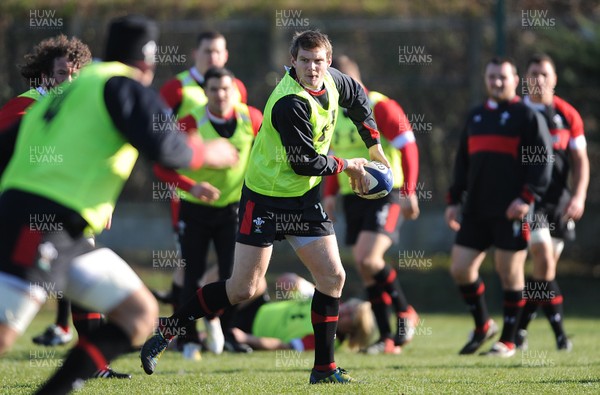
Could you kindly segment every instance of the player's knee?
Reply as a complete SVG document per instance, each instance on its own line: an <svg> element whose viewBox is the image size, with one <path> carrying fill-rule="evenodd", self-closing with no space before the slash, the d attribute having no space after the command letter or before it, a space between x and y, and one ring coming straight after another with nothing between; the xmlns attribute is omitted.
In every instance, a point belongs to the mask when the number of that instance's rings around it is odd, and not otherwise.
<svg viewBox="0 0 600 395"><path fill-rule="evenodd" d="M359 270L367 272L373 272L381 266L383 268L384 264L381 259L377 259L373 257L369 256L366 256L359 260L358 263Z"/></svg>
<svg viewBox="0 0 600 395"><path fill-rule="evenodd" d="M141 345L152 332L157 321L159 312L158 304L149 292L139 297L138 311L133 321L133 326L132 341L133 345Z"/></svg>
<svg viewBox="0 0 600 395"><path fill-rule="evenodd" d="M109 314L109 318L124 329L129 335L133 346L141 345L152 332L157 321L159 311L157 301L147 289L142 288L129 297L126 301Z"/></svg>
<svg viewBox="0 0 600 395"><path fill-rule="evenodd" d="M339 267L337 267L328 274L316 279L317 280L317 284L321 289L327 293L340 293L346 281L346 272L340 264Z"/></svg>
<svg viewBox="0 0 600 395"><path fill-rule="evenodd" d="M544 257L549 249L544 243L534 243L529 246L530 251L533 257L536 258Z"/></svg>
<svg viewBox="0 0 600 395"><path fill-rule="evenodd" d="M556 265L551 247L540 243L537 243L530 246L530 250L533 258L534 268L533 270L534 274L534 278L538 278L546 280L552 280L555 275L555 269Z"/></svg>
<svg viewBox="0 0 600 395"><path fill-rule="evenodd" d="M237 304L245 301L250 299L254 296L257 291L258 287L254 284L246 284L243 286L237 287L231 290L231 294L228 290L228 295L231 304Z"/></svg>

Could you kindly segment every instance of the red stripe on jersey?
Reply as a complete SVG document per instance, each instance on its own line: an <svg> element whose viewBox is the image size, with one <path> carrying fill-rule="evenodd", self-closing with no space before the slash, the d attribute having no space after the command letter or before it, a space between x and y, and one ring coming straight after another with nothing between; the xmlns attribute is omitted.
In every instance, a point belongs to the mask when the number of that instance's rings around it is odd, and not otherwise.
<svg viewBox="0 0 600 395"><path fill-rule="evenodd" d="M338 316L327 316L321 315L312 311L311 314L311 322L314 324L326 323L331 322L337 322L338 320Z"/></svg>
<svg viewBox="0 0 600 395"><path fill-rule="evenodd" d="M511 155L516 158L518 153L518 149L520 138L518 137L511 137L496 135L479 135L475 136L469 136L468 141L468 151L470 155L479 152L491 152Z"/></svg>
<svg viewBox="0 0 600 395"><path fill-rule="evenodd" d="M384 228L386 232L390 233L394 232L395 229L398 222L399 215L400 211L400 205L395 203L390 205L389 209L388 214ZM394 273L394 278L395 276L395 271L391 272ZM388 282L387 279L386 282Z"/></svg>
<svg viewBox="0 0 600 395"><path fill-rule="evenodd" d="M105 369L108 364L107 360L99 349L93 344L87 341L87 339L83 337L80 337L76 347L81 349L88 355L95 365L97 370Z"/></svg>
<svg viewBox="0 0 600 395"><path fill-rule="evenodd" d="M21 229L13 251L12 253L11 260L16 263L28 267L34 266L33 265L38 252L38 248L43 236L42 232L31 230L28 226L24 225Z"/></svg>
<svg viewBox="0 0 600 395"><path fill-rule="evenodd" d="M337 165L336 170L336 174L341 173L344 169L344 160L334 156L330 156L336 161ZM332 178L336 178L338 177L334 177Z"/></svg>
<svg viewBox="0 0 600 395"><path fill-rule="evenodd" d="M201 168L204 162L204 155L205 147L202 141L202 138L197 134L188 134L187 144L192 150L192 157L188 167L193 170Z"/></svg>
<svg viewBox="0 0 600 395"><path fill-rule="evenodd" d="M251 232L252 221L253 211L255 206L254 202L250 200L246 202L246 206L244 212L244 216L240 225L240 233L242 234L249 235Z"/></svg>
<svg viewBox="0 0 600 395"><path fill-rule="evenodd" d="M370 135L370 137L374 139L378 139L380 138L380 134L379 131L370 127L364 122L361 124L369 131Z"/></svg>
<svg viewBox="0 0 600 395"><path fill-rule="evenodd" d="M0 110L0 130L6 129L11 126L22 118L25 114L28 107L32 105L36 100L28 97L17 97L8 101Z"/></svg>
<svg viewBox="0 0 600 395"><path fill-rule="evenodd" d="M183 96L183 87L181 81L175 78L168 81L164 84L160 90L160 94L163 99L169 108L173 109L181 104Z"/></svg>
<svg viewBox="0 0 600 395"><path fill-rule="evenodd" d="M240 94L241 100L242 103L247 104L247 90L245 86L242 81L237 78L236 77L234 81L235 83L237 88Z"/></svg>
<svg viewBox="0 0 600 395"><path fill-rule="evenodd" d="M263 117L263 115L261 111L253 107L249 106L248 107L249 113L253 129L254 135L255 136L257 135L260 129L262 123Z"/></svg>
<svg viewBox="0 0 600 395"><path fill-rule="evenodd" d="M564 100L558 96L554 96L553 103L555 108L558 112L562 114L567 121L568 125L565 126L570 130L572 139L573 138L584 134L584 130L583 121L580 115L576 109Z"/></svg>
<svg viewBox="0 0 600 395"><path fill-rule="evenodd" d="M191 133L191 131L197 129L197 123L195 118L191 115L187 115L182 118L178 121L178 126L181 131L187 133Z"/></svg>

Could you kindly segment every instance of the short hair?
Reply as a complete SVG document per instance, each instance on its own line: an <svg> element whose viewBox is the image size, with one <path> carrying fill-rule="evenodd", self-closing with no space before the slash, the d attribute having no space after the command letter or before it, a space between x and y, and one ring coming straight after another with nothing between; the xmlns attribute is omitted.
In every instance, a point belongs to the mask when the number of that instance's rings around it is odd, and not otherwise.
<svg viewBox="0 0 600 395"><path fill-rule="evenodd" d="M207 81L212 78L217 78L219 79L228 76L233 80L235 79L233 72L226 68L222 67L212 67L208 69L204 75L204 83L205 85Z"/></svg>
<svg viewBox="0 0 600 395"><path fill-rule="evenodd" d="M42 41L34 47L33 51L24 56L25 63L19 66L21 75L27 79L40 79L43 74L51 76L54 66L54 60L58 58L65 57L78 68L90 63L92 59L89 47L77 38L73 36L70 40L64 34L59 35Z"/></svg>
<svg viewBox="0 0 600 395"><path fill-rule="evenodd" d="M292 43L290 47L290 53L293 58L296 59L300 48L307 50L311 50L317 48L322 48L326 50L327 58L332 59L332 52L333 52L331 43L327 35L317 30L307 30L302 32L296 32L292 40Z"/></svg>
<svg viewBox="0 0 600 395"><path fill-rule="evenodd" d="M513 72L514 74L518 74L517 72L517 68L515 60L513 58L505 56L495 56L490 59L486 64L486 69L489 64L492 64L500 66L505 63L509 63L512 67Z"/></svg>
<svg viewBox="0 0 600 395"><path fill-rule="evenodd" d="M543 62L548 62L552 67L555 72L556 70L555 64L553 60L548 54L544 53L534 53L528 60L526 65L526 69L527 71L532 64L540 64Z"/></svg>
<svg viewBox="0 0 600 395"><path fill-rule="evenodd" d="M221 39L219 38L225 39L224 35L217 31L204 31L200 33L199 33L196 39L196 48L199 47L203 40L210 40Z"/></svg>
<svg viewBox="0 0 600 395"><path fill-rule="evenodd" d="M351 331L348 336L348 346L350 350L355 351L366 348L370 344L375 333L375 323L371 306L371 303L355 298L351 298L343 304L354 306L354 310Z"/></svg>

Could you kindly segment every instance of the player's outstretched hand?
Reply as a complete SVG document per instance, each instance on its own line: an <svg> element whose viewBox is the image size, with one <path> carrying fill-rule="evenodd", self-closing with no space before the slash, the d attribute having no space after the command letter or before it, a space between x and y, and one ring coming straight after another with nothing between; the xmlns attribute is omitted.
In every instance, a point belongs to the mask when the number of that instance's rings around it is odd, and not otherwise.
<svg viewBox="0 0 600 395"><path fill-rule="evenodd" d="M211 202L217 200L220 196L220 190L215 187L211 184L207 182L199 182L192 186L190 193L195 197L205 202Z"/></svg>
<svg viewBox="0 0 600 395"><path fill-rule="evenodd" d="M386 166L386 167L390 168L391 166L389 162L384 153L380 144L372 145L369 149L369 155L371 160L380 162Z"/></svg>
<svg viewBox="0 0 600 395"><path fill-rule="evenodd" d="M347 159L348 167L344 170L349 177L352 189L356 191L357 189L362 194L367 194L369 191L369 182L364 169L364 165L368 163L367 159L361 158L354 158L352 159Z"/></svg>
<svg viewBox="0 0 600 395"><path fill-rule="evenodd" d="M208 166L216 168L223 168L230 167L236 164L239 158L237 149L225 138L221 138L205 142L204 159L204 166Z"/></svg>

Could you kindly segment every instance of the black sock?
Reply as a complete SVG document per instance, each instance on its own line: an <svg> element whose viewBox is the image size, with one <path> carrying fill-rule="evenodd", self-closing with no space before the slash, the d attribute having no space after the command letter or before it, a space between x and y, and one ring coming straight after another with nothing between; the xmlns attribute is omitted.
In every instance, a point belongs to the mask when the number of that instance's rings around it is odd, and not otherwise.
<svg viewBox="0 0 600 395"><path fill-rule="evenodd" d="M186 335L180 328L184 328L188 322L193 321L210 314L220 314L222 310L231 306L226 291L225 281L220 281L205 285L196 291L196 295L183 304L171 317L159 319L159 327L164 337L168 339L178 335Z"/></svg>
<svg viewBox="0 0 600 395"><path fill-rule="evenodd" d="M103 324L103 317L101 313L91 312L73 304L72 307L72 316L73 324L77 332L79 337L88 337L95 330Z"/></svg>
<svg viewBox="0 0 600 395"><path fill-rule="evenodd" d="M69 353L63 363L62 367L38 390L38 394L66 394L71 391L82 386L84 381L92 377L97 370L104 369L109 362L115 358L131 349L131 341L129 337L121 328L116 325L111 323L107 323L96 329L87 337L80 337L78 343Z"/></svg>
<svg viewBox="0 0 600 395"><path fill-rule="evenodd" d="M179 300L181 296L182 288L183 287L178 285L174 282L172 282L171 291L172 299L173 303L172 304L173 312L177 311L177 310L179 306Z"/></svg>
<svg viewBox="0 0 600 395"><path fill-rule="evenodd" d="M523 295L523 290L517 291L504 291L503 315L504 319L502 333L499 340L508 345L511 344L514 346L517 327L525 302Z"/></svg>
<svg viewBox="0 0 600 395"><path fill-rule="evenodd" d="M400 285L397 279L397 272L388 265L386 264L383 269L374 276L375 280L391 298L391 302L396 313L405 312L409 309L409 305Z"/></svg>
<svg viewBox="0 0 600 395"><path fill-rule="evenodd" d="M314 333L315 343L315 358L314 369L318 371L328 372L336 368L334 357L334 343L339 311L339 303L340 299L326 295L315 289L311 307L311 319Z"/></svg>
<svg viewBox="0 0 600 395"><path fill-rule="evenodd" d="M221 326L223 332L228 334L231 333L232 326L233 320L238 310L236 306L232 306L232 307L225 309L219 318L220 318L220 322Z"/></svg>
<svg viewBox="0 0 600 395"><path fill-rule="evenodd" d="M556 337L565 336L565 333L563 325L563 297L556 280L548 281L548 296L542 305L543 310L550 323Z"/></svg>
<svg viewBox="0 0 600 395"><path fill-rule="evenodd" d="M388 304L389 306L389 297L377 283L366 288L368 299L371 305L380 334L380 339L392 338L392 330L390 324Z"/></svg>
<svg viewBox="0 0 600 395"><path fill-rule="evenodd" d="M481 278L478 278L474 283L460 286L459 287L460 292L470 311L474 319L476 327L476 330L482 330L489 319L489 315L485 299L485 285Z"/></svg>
<svg viewBox="0 0 600 395"><path fill-rule="evenodd" d="M525 284L524 295L526 299L526 303L519 321L518 329L522 329L526 330L531 320L535 318L539 302L533 290L537 287L537 281L532 279L527 279Z"/></svg>
<svg viewBox="0 0 600 395"><path fill-rule="evenodd" d="M71 304L69 300L64 298L58 300L57 309L56 325L67 331L69 330L69 318L71 311Z"/></svg>

